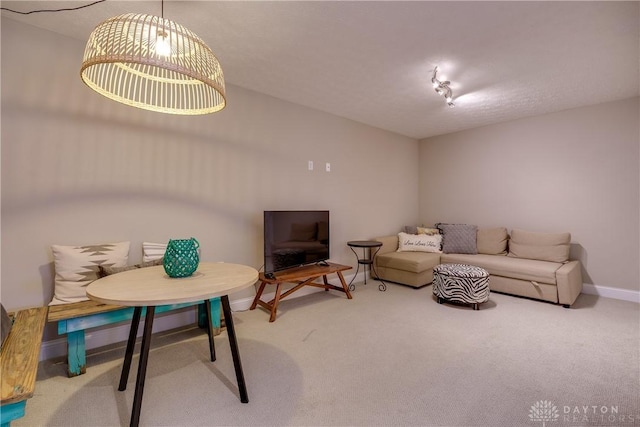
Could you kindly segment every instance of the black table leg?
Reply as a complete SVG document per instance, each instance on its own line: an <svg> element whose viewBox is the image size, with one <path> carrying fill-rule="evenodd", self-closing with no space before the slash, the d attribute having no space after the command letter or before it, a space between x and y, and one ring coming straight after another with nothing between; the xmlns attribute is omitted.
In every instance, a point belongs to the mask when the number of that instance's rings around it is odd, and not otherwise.
<svg viewBox="0 0 640 427"><path fill-rule="evenodd" d="M130 332L127 344L123 366L119 385L118 390L122 391L126 390L127 383L129 375L132 358L135 345L136 337L141 315L142 307L135 307L131 323Z"/></svg>
<svg viewBox="0 0 640 427"><path fill-rule="evenodd" d="M379 251L381 247L378 247L375 252L371 255L371 267L373 271L375 279L380 281L381 283L378 287L380 291L386 291L386 284L379 276L376 270L375 265L375 256Z"/></svg>
<svg viewBox="0 0 640 427"><path fill-rule="evenodd" d="M140 416L143 392L146 374L147 363L151 340L152 330L155 308L154 306L148 306L146 316L140 356L139 365L137 376L130 426L134 427L138 426Z"/></svg>
<svg viewBox="0 0 640 427"><path fill-rule="evenodd" d="M351 291L355 291L355 285L351 285L357 277L359 270L360 263L360 259L357 253L353 247L349 246L349 247L355 255L357 260L357 268L355 273L348 285L348 289ZM362 267L365 271L365 285L366 283L366 268Z"/></svg>
<svg viewBox="0 0 640 427"><path fill-rule="evenodd" d="M235 369L240 396L241 403L248 403L248 396L241 363L234 327L228 296L224 294L221 298L222 307L224 315L226 328Z"/></svg>
<svg viewBox="0 0 640 427"><path fill-rule="evenodd" d="M209 339L210 355L211 360L213 363L216 359L215 347L214 342L214 338L213 325L211 315L211 300L207 299L205 302L206 315L207 323L207 330Z"/></svg>

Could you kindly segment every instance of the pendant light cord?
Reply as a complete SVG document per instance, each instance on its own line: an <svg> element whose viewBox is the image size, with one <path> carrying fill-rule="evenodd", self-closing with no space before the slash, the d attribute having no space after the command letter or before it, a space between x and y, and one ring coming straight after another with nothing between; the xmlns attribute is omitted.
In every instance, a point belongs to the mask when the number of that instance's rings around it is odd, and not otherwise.
<svg viewBox="0 0 640 427"><path fill-rule="evenodd" d="M92 3L80 6L71 8L51 9L46 9L34 10L25 12L14 10L4 7L0 7L1 10L5 10L11 12L24 15L28 15L33 13L48 12L52 12L73 11L92 6L96 4L103 2L107 0L98 0Z"/></svg>

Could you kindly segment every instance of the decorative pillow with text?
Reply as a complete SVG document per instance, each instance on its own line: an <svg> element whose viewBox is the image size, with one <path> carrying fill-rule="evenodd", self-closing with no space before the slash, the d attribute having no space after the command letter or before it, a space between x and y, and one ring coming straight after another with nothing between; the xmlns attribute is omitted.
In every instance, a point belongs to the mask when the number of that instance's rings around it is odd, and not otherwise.
<svg viewBox="0 0 640 427"><path fill-rule="evenodd" d="M417 252L422 252L441 253L442 235L429 235L421 234L415 235L402 232L398 234L398 252L408 251Z"/></svg>

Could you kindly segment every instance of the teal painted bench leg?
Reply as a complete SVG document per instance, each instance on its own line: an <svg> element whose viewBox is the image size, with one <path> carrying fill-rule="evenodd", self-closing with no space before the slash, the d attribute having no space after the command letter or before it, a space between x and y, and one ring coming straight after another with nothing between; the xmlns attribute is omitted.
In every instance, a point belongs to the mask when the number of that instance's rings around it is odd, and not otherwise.
<svg viewBox="0 0 640 427"><path fill-rule="evenodd" d="M220 298L211 298L211 316L214 329L215 328L220 328L221 324L220 322L221 316L221 309ZM206 319L205 302L198 304L198 310L197 314L198 318L198 326L201 328L207 328Z"/></svg>
<svg viewBox="0 0 640 427"><path fill-rule="evenodd" d="M197 323L199 328L205 328L206 326L206 321L205 302L198 304L197 309Z"/></svg>
<svg viewBox="0 0 640 427"><path fill-rule="evenodd" d="M221 309L220 298L214 298L199 304L198 305L198 310L197 317L199 327L204 329L207 331L210 349L210 358L213 363L216 359L216 356L214 340L214 328L220 329L220 323ZM208 302L211 318L211 327L208 323L207 318L207 310L206 308Z"/></svg>
<svg viewBox="0 0 640 427"><path fill-rule="evenodd" d="M10 427L10 422L25 415L26 400L15 402L15 403L4 405L0 407L0 413L1 427Z"/></svg>
<svg viewBox="0 0 640 427"><path fill-rule="evenodd" d="M58 321L58 334L62 335L67 334L67 346L68 376L71 377L80 375L86 373L86 358L85 329L126 321L131 319L133 314L133 307L130 307L103 313L99 313L66 320L62 320ZM221 311L220 298L211 298L211 309L212 323L214 328L220 328ZM182 303L180 304L166 305L156 307L156 314L174 310L195 305L192 303ZM198 324L201 328L207 328L205 304L203 303L198 304L197 318ZM143 308L143 316L145 311Z"/></svg>
<svg viewBox="0 0 640 427"><path fill-rule="evenodd" d="M85 335L84 330L79 331L75 331L67 333L67 344L68 366L68 376L71 377L80 375L86 373L86 358Z"/></svg>

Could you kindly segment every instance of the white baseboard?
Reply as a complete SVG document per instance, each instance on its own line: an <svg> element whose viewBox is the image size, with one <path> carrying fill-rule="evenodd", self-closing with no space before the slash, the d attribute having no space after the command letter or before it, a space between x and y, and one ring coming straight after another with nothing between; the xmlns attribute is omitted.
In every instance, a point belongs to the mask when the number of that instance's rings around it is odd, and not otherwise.
<svg viewBox="0 0 640 427"><path fill-rule="evenodd" d="M609 287L598 285L587 284L583 284L582 294L583 293L592 295L596 295L608 298L623 300L638 303L640 303L640 292L636 291L629 290Z"/></svg>
<svg viewBox="0 0 640 427"><path fill-rule="evenodd" d="M85 345L87 350L93 349L107 345L127 341L130 327L129 323L124 323L117 326L95 330L89 330L85 332ZM153 332L161 332L196 323L196 309L190 309L160 316L160 315L154 319ZM41 347L40 360L49 359L59 357L66 357L67 352L66 343L66 337L43 342ZM233 312L249 310L254 298L250 297L230 301L230 306ZM290 298L300 297L315 292L321 291L321 288L306 287L292 294ZM263 294L262 299L267 301L273 298L276 293L272 292L268 294ZM348 284L354 276L354 274L344 276ZM356 281L364 280L364 273L359 273ZM142 335L143 328L139 328L138 336Z"/></svg>

